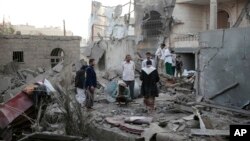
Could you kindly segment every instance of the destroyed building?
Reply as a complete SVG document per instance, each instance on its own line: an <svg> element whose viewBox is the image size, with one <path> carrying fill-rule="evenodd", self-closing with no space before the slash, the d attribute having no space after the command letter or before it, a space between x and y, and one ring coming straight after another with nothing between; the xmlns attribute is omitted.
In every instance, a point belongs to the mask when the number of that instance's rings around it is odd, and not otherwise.
<svg viewBox="0 0 250 141"><path fill-rule="evenodd" d="M213 0L208 1L192 0L177 0L173 13L173 24L171 33L167 42L167 46L173 47L177 53L180 53L184 59L185 68L189 70L195 70L195 50L203 44L199 44L199 33L209 30L222 29L226 29L236 27L249 27L250 23L249 22L249 4L248 0L236 0L238 1L230 0L217 0L213 1Z"/></svg>
<svg viewBox="0 0 250 141"><path fill-rule="evenodd" d="M28 115L23 116L20 111L14 114L23 117L15 119L11 116L6 116L9 110L8 103L12 103L20 94L10 100L5 100L4 104L0 105L0 116L9 120L0 120L1 129L9 134L0 134L3 137L8 137L13 133L19 133L21 140L49 139L60 140L84 140L80 137L88 137L86 140L109 141L164 141L168 140L181 141L229 141L229 125L236 124L249 124L250 110L249 84L248 80L250 68L248 55L250 43L248 39L250 33L248 16L249 2L242 0L212 0L208 1L196 0L135 0L124 5L134 7L135 21L129 19L132 8L125 15L121 15L124 4L112 7L104 6L98 2L93 1L90 25L90 42L81 55L87 63L89 57L97 60L97 75L98 85L96 89L94 111L87 111L78 104L78 98L74 91L74 74L84 63L77 64L66 57L62 60L70 63L59 63L53 68L50 56L52 48L48 51L44 49L47 53L47 63L49 70L40 74L30 81L23 82L14 88L20 92L27 82L35 82L45 78L55 87L55 91L50 95L52 99L43 110L43 117L35 115L35 122L27 122L32 126L18 132L16 129L23 129L22 122ZM131 54L136 64L135 94L139 96L140 83L139 76L141 66L138 57L142 57L146 51L154 52L161 43L165 43L183 57L186 70L194 70L181 78L176 78L160 73L159 95L156 99L156 108L153 114L149 114L143 103L143 99L139 97L127 105L118 105L112 95L118 91L117 84L121 77L121 64L126 54ZM74 51L66 49L78 46L79 41L77 37L42 37L43 44L50 46L50 40L65 51L59 59ZM4 36L0 45L5 45L6 40L13 40L17 37L27 45L23 40L29 37L37 39L41 37L19 36ZM1 93L5 95L11 95L12 86L6 86ZM7 78L1 82L16 82L16 79ZM34 106L29 98L28 104ZM25 108L21 106L20 109L27 112ZM135 31L128 33L129 28ZM43 47L40 43L35 47ZM30 128L37 132L33 134ZM67 56L77 57L73 54ZM24 106L27 102L21 102Z"/></svg>
<svg viewBox="0 0 250 141"><path fill-rule="evenodd" d="M89 28L90 32L90 38L89 40L93 42L83 51L83 55L86 61L90 58L94 58L98 61L97 69L102 70L108 70L112 68L120 69L120 64L124 59L126 54L131 54L134 58L135 50L134 29L133 25L134 21L132 16L133 14L133 3L127 3L123 5L113 6L114 7L107 6L103 6L100 2L92 1L92 9ZM129 8L129 12L124 12L125 7ZM111 58L114 61L110 62Z"/></svg>

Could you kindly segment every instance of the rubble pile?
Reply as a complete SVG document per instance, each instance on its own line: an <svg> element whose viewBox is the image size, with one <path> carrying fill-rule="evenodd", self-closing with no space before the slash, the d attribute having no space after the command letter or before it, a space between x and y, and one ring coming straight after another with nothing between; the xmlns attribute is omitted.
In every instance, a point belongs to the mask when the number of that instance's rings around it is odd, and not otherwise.
<svg viewBox="0 0 250 141"><path fill-rule="evenodd" d="M18 71L26 78L30 73L34 78L28 81L31 83L47 79L52 83L56 90L51 96L49 103L46 103L40 115L40 119L30 126L32 130L43 134L67 136L77 136L84 137L84 140L100 140L104 141L117 140L141 140L148 141L181 140L199 141L214 140L227 140L229 135L229 124L246 124L250 122L246 118L250 116L250 112L241 109L229 108L217 105L210 100L205 99L200 96L196 96L194 87L195 73L179 78L172 77L164 74L160 74L160 81L159 85L160 93L156 100L156 107L154 112L151 112L146 109L140 94L139 70L136 75L136 85L135 90L137 98L126 105L119 105L111 96L113 92L117 90L116 87L119 80L121 80L121 71L117 70L109 70L105 72L98 72L98 87L96 91L95 98L94 110L87 111L76 101L74 89L74 77L77 67L83 64L72 63L67 65L62 62L52 69L44 72L26 70ZM6 90L1 93L5 95L11 91L21 89L28 83L16 75L11 76L3 75L0 80L10 85L0 85ZM90 137L90 139L85 137Z"/></svg>
<svg viewBox="0 0 250 141"><path fill-rule="evenodd" d="M0 102L6 101L7 100L14 96L19 91L13 91L13 90L22 86L30 81L36 77L39 73L38 71L34 71L30 69L18 69L18 64L14 63L16 62L11 62L3 66L4 69L0 72L0 95L2 100Z"/></svg>
<svg viewBox="0 0 250 141"><path fill-rule="evenodd" d="M99 140L141 140L153 141L178 140L202 141L211 140L228 140L229 134L229 125L234 124L245 124L249 122L246 117L249 117L248 112L244 110L244 112L240 109L232 109L223 107L210 102L202 97L195 95L194 83L195 81L195 72L181 78L174 78L164 74L160 74L161 79L159 87L161 92L159 96L156 99L156 108L154 113L150 113L145 107L143 103L143 99L139 98L129 103L128 106L121 106L114 101L116 100L109 100L109 91L104 92L100 91L97 93L94 106L95 110L90 113L91 118L87 119L88 125L89 133L94 139ZM108 71L98 78L103 82L102 86L111 87L111 82L115 83L122 77L113 71ZM142 121L149 118L153 119L149 122ZM134 119L134 122L128 122L127 119ZM103 132L102 136L99 132Z"/></svg>
<svg viewBox="0 0 250 141"><path fill-rule="evenodd" d="M38 132L42 134L51 135L63 135L84 136L85 132L79 130L80 126L78 127L75 125L84 125L79 123L79 121L84 119L78 115L75 117L76 113L81 113L81 108L79 112L79 104L76 104L75 100L74 87L74 80L75 70L81 66L83 62L79 62L68 64L60 63L55 67L45 72L40 68L35 71L27 69L12 70L8 72L2 72L2 76L0 80L1 84L1 93L3 105L7 105L3 104L10 100L18 100L17 97L20 97L20 93L26 92L26 88L27 90L33 82L34 84L44 82L49 80L52 84L56 91L49 95L50 99L46 102L44 98L42 101L36 102L34 100L34 104L31 108L32 112L34 110L30 116L29 111L26 116L22 117L22 115L18 117L20 126L16 126L16 120L12 123L5 129L0 129L1 130L6 131L6 133L1 132L0 137L2 137L6 140L11 140L15 137L20 139L24 133L28 135L24 138L31 136L33 137L33 132ZM74 125L74 129L67 129L70 124ZM22 121L26 121L28 118L28 123ZM18 128L21 127L27 127L29 128ZM10 135L7 137L7 132ZM71 121L68 123L65 121ZM76 132L77 129L80 132ZM21 109L23 107L18 107Z"/></svg>

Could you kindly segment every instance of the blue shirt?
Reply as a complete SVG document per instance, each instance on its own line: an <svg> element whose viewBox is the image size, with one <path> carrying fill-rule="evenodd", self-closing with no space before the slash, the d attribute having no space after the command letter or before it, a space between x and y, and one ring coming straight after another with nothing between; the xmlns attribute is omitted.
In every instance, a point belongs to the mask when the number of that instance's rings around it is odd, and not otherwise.
<svg viewBox="0 0 250 141"><path fill-rule="evenodd" d="M89 66L86 70L86 77L85 88L92 87L92 86L95 87L97 86L97 80L95 71L93 67L91 66Z"/></svg>

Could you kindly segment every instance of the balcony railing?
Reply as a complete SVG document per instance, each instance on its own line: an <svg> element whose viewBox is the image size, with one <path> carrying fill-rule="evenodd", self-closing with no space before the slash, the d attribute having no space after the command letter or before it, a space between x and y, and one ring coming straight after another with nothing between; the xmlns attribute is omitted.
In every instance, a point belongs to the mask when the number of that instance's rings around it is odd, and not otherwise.
<svg viewBox="0 0 250 141"><path fill-rule="evenodd" d="M173 43L172 43L174 47L197 47L199 46L199 42L198 41L199 37L198 34L192 35L188 34L186 35L176 36L173 41Z"/></svg>

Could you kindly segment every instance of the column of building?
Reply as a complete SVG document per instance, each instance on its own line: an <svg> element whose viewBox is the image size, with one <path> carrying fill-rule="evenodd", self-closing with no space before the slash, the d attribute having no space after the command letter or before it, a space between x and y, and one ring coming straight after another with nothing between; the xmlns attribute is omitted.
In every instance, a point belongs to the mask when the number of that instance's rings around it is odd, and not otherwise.
<svg viewBox="0 0 250 141"><path fill-rule="evenodd" d="M209 29L212 30L217 29L217 11L218 13L217 4L217 0L210 0L210 20Z"/></svg>

